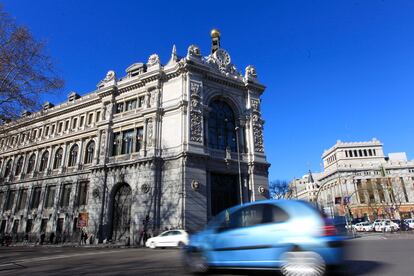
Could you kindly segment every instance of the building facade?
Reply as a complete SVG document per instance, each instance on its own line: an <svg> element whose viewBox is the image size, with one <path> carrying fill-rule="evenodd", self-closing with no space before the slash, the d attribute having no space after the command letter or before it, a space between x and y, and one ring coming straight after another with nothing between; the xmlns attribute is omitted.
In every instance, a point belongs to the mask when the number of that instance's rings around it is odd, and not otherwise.
<svg viewBox="0 0 414 276"><path fill-rule="evenodd" d="M385 157L382 143L374 138L367 142L353 142L347 143L339 141L322 155L324 171L306 175L301 178L293 180L290 184L291 189L298 194L298 198L314 202L330 216L347 215L356 218L368 217L373 220L379 217L396 218L408 218L413 217L414 205L414 160L408 160L405 153L390 153Z"/></svg>
<svg viewBox="0 0 414 276"><path fill-rule="evenodd" d="M212 33L212 49L208 57L203 57L198 47L192 44L184 57L178 57L174 45L170 60L163 66L157 54L150 55L147 63L134 63L126 69L126 75L118 79L114 71L109 71L104 79L98 83L96 90L81 97L74 92L69 95L67 102L54 106L50 103L45 103L42 110L34 114L23 113L21 119L1 126L0 143L0 232L21 235L28 233L36 237L39 233L52 233L65 239L75 239L82 228L99 238L122 242L137 242L139 230L146 228L155 234L162 229L180 227L192 232L200 229L210 217L222 210L238 203L263 199L267 197L269 165L266 160L263 142L263 121L260 110L261 96L265 88L258 80L254 66L248 66L243 76L236 70L227 51L220 47L220 34L215 29Z"/></svg>

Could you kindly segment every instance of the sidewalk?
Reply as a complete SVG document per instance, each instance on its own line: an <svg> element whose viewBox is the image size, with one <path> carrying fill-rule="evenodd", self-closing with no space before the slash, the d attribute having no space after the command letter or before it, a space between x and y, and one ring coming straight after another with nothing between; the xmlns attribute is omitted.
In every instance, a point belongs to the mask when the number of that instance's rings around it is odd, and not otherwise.
<svg viewBox="0 0 414 276"><path fill-rule="evenodd" d="M46 244L40 245L42 244L28 243L26 244L22 242L18 242L20 243L14 243L9 246L10 247L31 247L52 248L61 248L65 247L76 248L74 247L83 248L146 248L145 246L131 245L128 246L123 244L114 244L110 243L102 244L104 243L99 244L95 244L81 245L78 243L74 243L54 244ZM7 246L2 246L5 247Z"/></svg>

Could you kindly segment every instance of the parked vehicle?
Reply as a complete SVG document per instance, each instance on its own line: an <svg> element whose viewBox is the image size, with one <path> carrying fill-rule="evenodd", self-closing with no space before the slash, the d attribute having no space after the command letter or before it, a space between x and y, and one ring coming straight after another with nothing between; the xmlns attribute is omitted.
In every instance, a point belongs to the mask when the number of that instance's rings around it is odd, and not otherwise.
<svg viewBox="0 0 414 276"><path fill-rule="evenodd" d="M397 224L398 224L400 232L401 231L408 231L410 230L408 222L404 221L406 220L393 219L392 221Z"/></svg>
<svg viewBox="0 0 414 276"><path fill-rule="evenodd" d="M374 229L374 228L373 224L370 223L366 221L367 222L361 222L356 224L354 227L355 230L361 232L366 232L373 231Z"/></svg>
<svg viewBox="0 0 414 276"><path fill-rule="evenodd" d="M163 248L166 247L182 247L188 244L188 234L185 230L172 230L166 231L162 233L158 236L154 237L151 238L146 241L146 247L152 248L153 249L159 247Z"/></svg>
<svg viewBox="0 0 414 276"><path fill-rule="evenodd" d="M414 229L414 219L405 219L405 222L409 225L407 226L411 229Z"/></svg>
<svg viewBox="0 0 414 276"><path fill-rule="evenodd" d="M381 232L385 231L386 232L393 232L399 230L399 225L389 219L379 219L375 220L373 225L374 227L374 231Z"/></svg>
<svg viewBox="0 0 414 276"><path fill-rule="evenodd" d="M327 218L323 217L313 206L305 202L296 200L265 200L245 204L233 207L222 212L212 219L203 231L191 236L189 243L184 249L184 262L191 272L196 273L204 272L211 268L218 267L227 268L280 269L283 275L323 275L328 265L340 265L343 261L343 237L337 235L337 231Z"/></svg>

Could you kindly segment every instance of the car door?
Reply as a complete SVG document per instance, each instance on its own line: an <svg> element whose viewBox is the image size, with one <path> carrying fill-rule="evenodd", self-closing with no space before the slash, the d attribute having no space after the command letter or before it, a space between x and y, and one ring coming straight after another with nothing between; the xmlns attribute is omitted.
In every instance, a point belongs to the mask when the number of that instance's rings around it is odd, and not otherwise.
<svg viewBox="0 0 414 276"><path fill-rule="evenodd" d="M213 254L213 261L216 265L229 266L254 266L258 265L263 266L274 266L276 261L277 252L274 250L284 250L276 245L277 239L278 232L283 232L276 221L281 218L273 216L281 209L271 204L257 204L244 207L229 215L229 220L226 220L222 226L218 228L214 238L213 246L212 250Z"/></svg>
<svg viewBox="0 0 414 276"><path fill-rule="evenodd" d="M170 236L172 231L165 231L157 237L157 246L162 247L169 246L169 245L171 242L171 236Z"/></svg>

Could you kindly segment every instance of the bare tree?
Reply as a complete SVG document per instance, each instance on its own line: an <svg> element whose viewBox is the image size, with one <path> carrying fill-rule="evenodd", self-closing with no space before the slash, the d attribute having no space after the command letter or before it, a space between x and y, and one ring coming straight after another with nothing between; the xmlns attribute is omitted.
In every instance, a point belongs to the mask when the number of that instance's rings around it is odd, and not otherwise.
<svg viewBox="0 0 414 276"><path fill-rule="evenodd" d="M292 196L292 190L287 181L285 180L274 180L269 183L269 189L270 197L274 199L289 198Z"/></svg>
<svg viewBox="0 0 414 276"><path fill-rule="evenodd" d="M63 87L63 81L57 76L53 65L49 56L45 54L45 43L37 41L26 27L17 25L10 15L4 11L0 4L0 121L4 122L16 118L23 110L34 111L38 109L40 105L40 97L42 93L50 92Z"/></svg>

